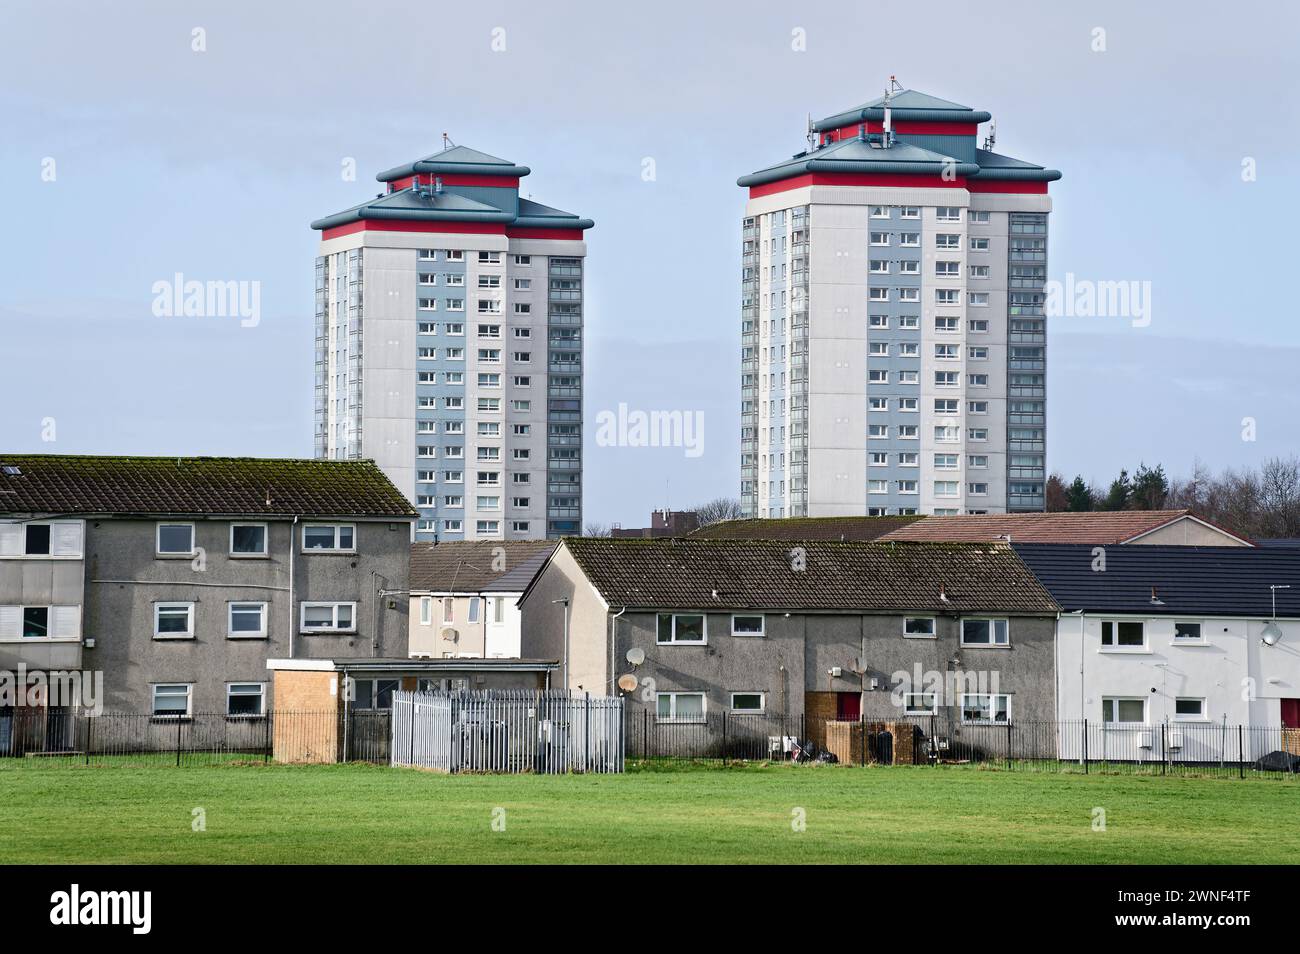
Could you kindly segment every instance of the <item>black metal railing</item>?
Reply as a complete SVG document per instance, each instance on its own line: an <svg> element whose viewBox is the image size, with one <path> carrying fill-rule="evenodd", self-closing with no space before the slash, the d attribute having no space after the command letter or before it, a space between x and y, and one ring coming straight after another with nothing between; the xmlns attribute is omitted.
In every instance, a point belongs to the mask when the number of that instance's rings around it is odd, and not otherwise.
<svg viewBox="0 0 1300 954"><path fill-rule="evenodd" d="M1173 722L1145 725L1091 721L977 721L950 715L903 714L888 717L824 718L802 714L723 712L661 720L649 708L627 714L626 755L631 762L680 761L815 761L862 765L970 765L1016 771L1185 775L1233 777L1300 777L1300 728L1201 722Z"/></svg>
<svg viewBox="0 0 1300 954"><path fill-rule="evenodd" d="M207 713L180 715L108 712L97 714L69 709L22 708L0 712L0 757L94 764L161 764L186 765L249 761L361 761L383 763L389 762L390 716L389 710L362 709L311 711L278 710L260 716Z"/></svg>

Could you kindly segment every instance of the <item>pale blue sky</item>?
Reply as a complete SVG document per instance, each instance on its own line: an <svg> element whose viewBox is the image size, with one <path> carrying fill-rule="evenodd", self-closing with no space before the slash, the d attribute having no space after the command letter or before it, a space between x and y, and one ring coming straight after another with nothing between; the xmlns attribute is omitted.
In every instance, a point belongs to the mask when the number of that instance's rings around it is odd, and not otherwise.
<svg viewBox="0 0 1300 954"><path fill-rule="evenodd" d="M995 114L999 150L1064 171L1053 192L1050 276L1152 282L1153 323L1138 330L1117 319L1055 319L1049 339L1049 467L1101 480L1142 458L1181 473L1197 455L1212 467L1237 466L1298 448L1300 338L1290 294L1300 164L1294 48L1300 20L1293 5L1086 3L1073 12L1042 3L923 4L658 3L654 4L142 3L6 3L0 13L0 190L6 233L0 275L0 448L24 451L311 455L312 220L378 192L373 173L437 149L440 135L533 168L524 185L539 200L589 217L586 519L640 525L653 505L681 506L737 490L739 226L745 196L733 180L802 149L805 115L824 116L878 96L892 72L903 84ZM151 314L152 284L179 271L191 278L261 281L262 323L252 329L228 319L160 319ZM687 460L681 450L596 447L594 415L623 401L636 408L704 411L705 455ZM1240 441L1241 417L1258 418L1258 441ZM207 53L191 52L192 28L206 29ZM1241 181L1242 157L1256 159L1258 181ZM357 159L358 181L341 180L344 157ZM1106 29L1106 53L1091 51L1093 28ZM57 441L42 442L42 419L55 418ZM642 181L642 158L655 158L657 181ZM790 49L793 29L806 30L807 52ZM506 51L491 51L493 28L505 28ZM44 158L55 159L57 180L41 181Z"/></svg>

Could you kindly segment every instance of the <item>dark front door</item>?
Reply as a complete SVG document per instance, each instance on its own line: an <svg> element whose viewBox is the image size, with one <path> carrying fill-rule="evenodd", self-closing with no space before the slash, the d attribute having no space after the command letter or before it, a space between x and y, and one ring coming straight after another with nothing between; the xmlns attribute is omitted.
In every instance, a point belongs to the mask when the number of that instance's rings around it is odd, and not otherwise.
<svg viewBox="0 0 1300 954"><path fill-rule="evenodd" d="M1300 699L1281 699L1281 722L1283 727L1287 728L1300 729Z"/></svg>
<svg viewBox="0 0 1300 954"><path fill-rule="evenodd" d="M856 692L838 692L837 697L837 720L842 721L859 721L861 714L861 694Z"/></svg>

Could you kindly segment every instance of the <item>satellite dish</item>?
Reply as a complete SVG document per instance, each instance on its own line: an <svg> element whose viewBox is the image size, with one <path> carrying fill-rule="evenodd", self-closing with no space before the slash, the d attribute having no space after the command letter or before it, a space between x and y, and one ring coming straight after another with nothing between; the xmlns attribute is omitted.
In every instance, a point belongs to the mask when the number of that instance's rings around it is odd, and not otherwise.
<svg viewBox="0 0 1300 954"><path fill-rule="evenodd" d="M459 636L458 631L450 626L442 630L440 634L442 638L451 642L458 642Z"/></svg>
<svg viewBox="0 0 1300 954"><path fill-rule="evenodd" d="M1263 627L1262 634L1262 640L1265 645L1270 646L1275 646L1280 640L1282 636L1282 632L1276 622L1271 621Z"/></svg>
<svg viewBox="0 0 1300 954"><path fill-rule="evenodd" d="M634 666L638 666L645 661L645 653L643 649L635 647L628 650L626 654L626 658L629 663Z"/></svg>
<svg viewBox="0 0 1300 954"><path fill-rule="evenodd" d="M636 676L632 674L623 674L617 681L618 688L625 692L632 692L637 688L638 684Z"/></svg>

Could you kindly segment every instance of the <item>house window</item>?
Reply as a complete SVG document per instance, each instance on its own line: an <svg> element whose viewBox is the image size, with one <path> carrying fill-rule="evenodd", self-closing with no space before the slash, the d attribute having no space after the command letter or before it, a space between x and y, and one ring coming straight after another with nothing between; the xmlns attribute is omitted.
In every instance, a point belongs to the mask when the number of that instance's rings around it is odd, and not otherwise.
<svg viewBox="0 0 1300 954"><path fill-rule="evenodd" d="M450 597L444 597L442 600L442 621L449 624L454 621L454 599Z"/></svg>
<svg viewBox="0 0 1300 954"><path fill-rule="evenodd" d="M657 620L657 641L661 644L684 643L694 643L698 644L706 642L706 622L703 614L659 614Z"/></svg>
<svg viewBox="0 0 1300 954"><path fill-rule="evenodd" d="M152 689L152 713L154 717L166 717L175 718L188 717L191 713L192 684L153 684Z"/></svg>
<svg viewBox="0 0 1300 954"><path fill-rule="evenodd" d="M264 705L265 684L259 683L228 683L227 688L227 714L231 716L258 717L265 715Z"/></svg>
<svg viewBox="0 0 1300 954"><path fill-rule="evenodd" d="M263 602L232 602L228 604L229 619L228 636L233 637L265 637L267 633L267 604Z"/></svg>
<svg viewBox="0 0 1300 954"><path fill-rule="evenodd" d="M764 636L764 615L732 615L732 634L736 636Z"/></svg>
<svg viewBox="0 0 1300 954"><path fill-rule="evenodd" d="M1175 699L1175 719L1192 721L1203 720L1206 716L1206 703L1204 698L1198 698L1180 697Z"/></svg>
<svg viewBox="0 0 1300 954"><path fill-rule="evenodd" d="M703 693L662 692L657 694L657 707L656 716L658 722L693 723L701 723L705 721L706 701Z"/></svg>
<svg viewBox="0 0 1300 954"><path fill-rule="evenodd" d="M170 523L158 523L156 530L156 553L160 555L181 555L190 556L194 554L194 525L189 523L182 524Z"/></svg>
<svg viewBox="0 0 1300 954"><path fill-rule="evenodd" d="M1174 640L1177 642L1199 642L1203 641L1202 629L1202 624L1198 622L1175 622Z"/></svg>
<svg viewBox="0 0 1300 954"><path fill-rule="evenodd" d="M476 597L469 598L468 609L468 614L467 618L469 623L475 623L479 621L480 609L480 599Z"/></svg>
<svg viewBox="0 0 1300 954"><path fill-rule="evenodd" d="M189 638L194 636L194 602L160 602L154 604L154 638Z"/></svg>
<svg viewBox="0 0 1300 954"><path fill-rule="evenodd" d="M738 712L765 712L765 698L763 693L755 692L740 692L731 694L731 710Z"/></svg>
<svg viewBox="0 0 1300 954"><path fill-rule="evenodd" d="M26 639L43 639L49 636L49 607L24 607L22 613L22 637Z"/></svg>
<svg viewBox="0 0 1300 954"><path fill-rule="evenodd" d="M346 552L355 551L355 527L351 525L304 525L303 530L303 550Z"/></svg>
<svg viewBox="0 0 1300 954"><path fill-rule="evenodd" d="M29 555L47 555L51 553L51 526L47 524L28 524L25 528L25 541L24 554Z"/></svg>
<svg viewBox="0 0 1300 954"><path fill-rule="evenodd" d="M937 694L932 692L921 692L919 693L905 693L904 698L904 712L908 715L937 715L937 705L938 701Z"/></svg>
<svg viewBox="0 0 1300 954"><path fill-rule="evenodd" d="M1006 723L1010 721L1010 707L1009 694L962 694L961 699L961 718L964 723Z"/></svg>
<svg viewBox="0 0 1300 954"><path fill-rule="evenodd" d="M920 638L934 638L936 634L936 620L931 617L905 617L903 635L907 637Z"/></svg>
<svg viewBox="0 0 1300 954"><path fill-rule="evenodd" d="M1146 700L1142 698L1132 698L1104 697L1102 701L1102 713L1103 723L1112 724L1146 724Z"/></svg>
<svg viewBox="0 0 1300 954"><path fill-rule="evenodd" d="M267 554L267 524L231 524L230 552L232 556L262 556Z"/></svg>
<svg viewBox="0 0 1300 954"><path fill-rule="evenodd" d="M1008 619L962 619L961 644L972 646L1009 646Z"/></svg>
<svg viewBox="0 0 1300 954"><path fill-rule="evenodd" d="M430 625L432 621L432 597L421 597L420 602L420 625Z"/></svg>
<svg viewBox="0 0 1300 954"><path fill-rule="evenodd" d="M355 602L303 602L301 606L301 632L355 632Z"/></svg>
<svg viewBox="0 0 1300 954"><path fill-rule="evenodd" d="M1108 620L1101 623L1101 642L1103 647L1118 648L1144 648L1146 643L1144 621L1114 621Z"/></svg>

